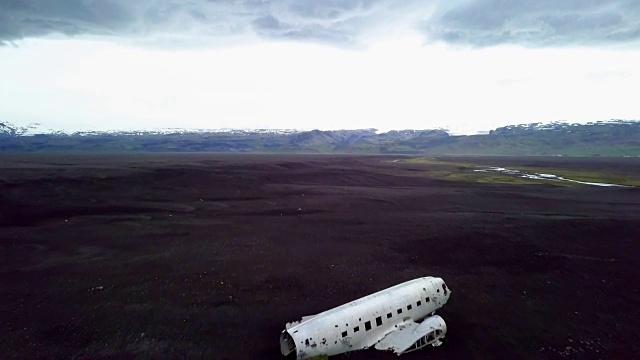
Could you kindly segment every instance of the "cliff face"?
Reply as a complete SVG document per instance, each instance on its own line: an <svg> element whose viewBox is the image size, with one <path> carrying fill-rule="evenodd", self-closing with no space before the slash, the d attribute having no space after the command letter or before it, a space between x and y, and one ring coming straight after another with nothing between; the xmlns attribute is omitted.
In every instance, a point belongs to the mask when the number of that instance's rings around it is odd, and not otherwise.
<svg viewBox="0 0 640 360"><path fill-rule="evenodd" d="M575 156L640 156L640 121L611 120L584 124L572 124L561 122L546 124L541 123L508 126L495 129L487 135L460 137L451 143L437 148L437 153L458 154L505 155L552 155Z"/></svg>

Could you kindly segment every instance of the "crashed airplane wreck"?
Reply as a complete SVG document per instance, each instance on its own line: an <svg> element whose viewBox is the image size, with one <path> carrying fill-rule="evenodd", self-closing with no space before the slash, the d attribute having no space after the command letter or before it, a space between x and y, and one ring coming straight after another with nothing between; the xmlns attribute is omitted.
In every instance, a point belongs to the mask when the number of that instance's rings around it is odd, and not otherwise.
<svg viewBox="0 0 640 360"><path fill-rule="evenodd" d="M423 277L400 284L315 315L302 317L300 321L287 323L280 336L280 348L284 357L294 352L298 360L307 359L319 356L332 356L347 352L375 347L375 349L392 351L399 355L429 346L439 346L446 333L447 328L443 319L434 313L448 301L451 292L441 278L431 277Z"/></svg>

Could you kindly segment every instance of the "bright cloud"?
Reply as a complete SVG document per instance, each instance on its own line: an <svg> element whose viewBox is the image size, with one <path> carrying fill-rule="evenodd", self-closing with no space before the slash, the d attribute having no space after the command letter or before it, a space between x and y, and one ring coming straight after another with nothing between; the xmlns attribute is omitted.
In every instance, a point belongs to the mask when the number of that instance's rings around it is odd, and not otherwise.
<svg viewBox="0 0 640 360"><path fill-rule="evenodd" d="M506 2L497 0L443 1L295 1L291 0L267 1L170 1L11 0L0 3L0 53L0 120L23 125L34 122L65 129L104 129L166 127L239 128L341 128L418 129L444 127L466 133L514 123L562 120L583 121L640 117L633 95L639 76L640 7L636 1L610 1L606 5L579 0Z"/></svg>

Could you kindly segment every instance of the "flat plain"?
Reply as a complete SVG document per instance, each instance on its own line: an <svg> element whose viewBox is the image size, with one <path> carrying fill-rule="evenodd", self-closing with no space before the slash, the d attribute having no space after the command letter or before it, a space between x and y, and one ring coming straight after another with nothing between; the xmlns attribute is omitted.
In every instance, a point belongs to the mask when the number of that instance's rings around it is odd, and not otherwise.
<svg viewBox="0 0 640 360"><path fill-rule="evenodd" d="M151 358L280 359L278 337L286 322L320 312L415 277L442 276L452 291L450 302L439 311L450 329L443 345L404 355L402 359L451 358L640 358L640 262L640 187L603 187L487 176L472 170L489 166L561 170L598 179L609 174L631 185L640 174L640 159L513 157L415 159L401 156L161 154L108 155L36 154L0 154L0 352L6 358ZM336 357L354 359L397 359L392 353L367 350Z"/></svg>

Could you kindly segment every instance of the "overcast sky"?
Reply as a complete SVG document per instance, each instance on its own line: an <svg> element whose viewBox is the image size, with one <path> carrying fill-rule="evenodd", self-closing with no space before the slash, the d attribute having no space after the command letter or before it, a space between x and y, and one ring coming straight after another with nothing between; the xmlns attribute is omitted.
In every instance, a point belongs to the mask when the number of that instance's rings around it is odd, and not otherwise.
<svg viewBox="0 0 640 360"><path fill-rule="evenodd" d="M424 0L320 0L0 0L0 120L19 125L38 123L53 129L136 129L174 127L201 128L267 128L336 129L341 128L416 129L447 128L456 133L471 133L508 124L562 120L577 122L612 119L640 119L637 91L640 75L640 0Z"/></svg>

